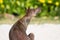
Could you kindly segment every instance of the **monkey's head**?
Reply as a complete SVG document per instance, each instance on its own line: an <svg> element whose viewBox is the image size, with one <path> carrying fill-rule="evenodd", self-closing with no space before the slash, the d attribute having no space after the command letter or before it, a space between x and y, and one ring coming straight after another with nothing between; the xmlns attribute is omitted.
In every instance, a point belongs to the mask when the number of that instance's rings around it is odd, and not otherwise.
<svg viewBox="0 0 60 40"><path fill-rule="evenodd" d="M41 9L40 8L32 9L28 8L26 12L27 14L28 15L34 17L32 16L36 16L37 13L41 12Z"/></svg>

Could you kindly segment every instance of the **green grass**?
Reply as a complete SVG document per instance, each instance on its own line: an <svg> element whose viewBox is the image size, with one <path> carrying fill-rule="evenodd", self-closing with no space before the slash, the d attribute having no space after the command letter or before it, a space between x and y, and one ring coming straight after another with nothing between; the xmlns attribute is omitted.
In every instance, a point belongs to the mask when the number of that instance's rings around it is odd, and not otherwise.
<svg viewBox="0 0 60 40"><path fill-rule="evenodd" d="M29 23L32 24L38 24L49 23L60 24L60 20L59 19L55 19L45 18L32 18L31 22ZM1 19L0 20L0 24L13 24L20 18L16 18L12 20L13 19L7 19L3 18Z"/></svg>
<svg viewBox="0 0 60 40"><path fill-rule="evenodd" d="M60 20L56 19L52 19L54 20L47 18L49 19L38 18L36 18L32 20L31 23L43 24L44 23L50 23L59 24L60 22Z"/></svg>
<svg viewBox="0 0 60 40"><path fill-rule="evenodd" d="M16 22L18 20L14 19L15 20L8 19L2 18L4 19L0 19L0 24L12 24Z"/></svg>

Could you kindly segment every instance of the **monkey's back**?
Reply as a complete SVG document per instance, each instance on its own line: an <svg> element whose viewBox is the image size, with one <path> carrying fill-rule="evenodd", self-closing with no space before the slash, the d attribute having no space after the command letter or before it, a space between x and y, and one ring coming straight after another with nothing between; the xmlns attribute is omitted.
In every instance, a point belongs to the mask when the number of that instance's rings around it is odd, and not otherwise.
<svg viewBox="0 0 60 40"><path fill-rule="evenodd" d="M30 40L30 39L25 32L23 32L17 27L12 27L9 33L9 36L10 40Z"/></svg>

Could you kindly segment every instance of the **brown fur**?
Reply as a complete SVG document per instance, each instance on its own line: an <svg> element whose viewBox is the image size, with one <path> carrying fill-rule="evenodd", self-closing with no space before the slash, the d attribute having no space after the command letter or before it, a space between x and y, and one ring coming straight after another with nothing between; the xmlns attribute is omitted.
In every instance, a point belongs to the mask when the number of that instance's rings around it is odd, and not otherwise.
<svg viewBox="0 0 60 40"><path fill-rule="evenodd" d="M34 40L34 36L33 33L30 33L28 36L26 33L27 27L30 21L33 16L33 14L35 14L39 12L41 10L38 8L33 10L29 9L28 8L26 15L22 18L17 21L10 30L9 35L9 39L12 40Z"/></svg>

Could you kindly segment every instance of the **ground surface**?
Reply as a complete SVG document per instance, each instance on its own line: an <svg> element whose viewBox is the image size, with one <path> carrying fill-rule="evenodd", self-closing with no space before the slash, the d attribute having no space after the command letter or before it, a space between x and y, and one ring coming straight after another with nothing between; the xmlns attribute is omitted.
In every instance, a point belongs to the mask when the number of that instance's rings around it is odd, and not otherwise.
<svg viewBox="0 0 60 40"><path fill-rule="evenodd" d="M27 30L27 34L31 33L30 32L34 33L35 37L35 40L60 40L60 24L50 24L47 23L43 24L30 24ZM0 27L0 40L9 40L9 35L8 34L10 29L12 25L6 24L1 24Z"/></svg>

